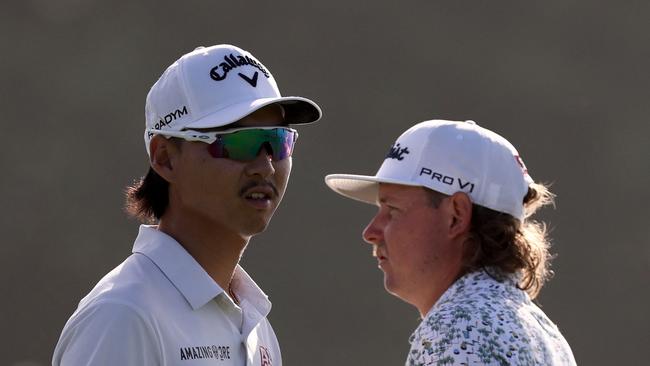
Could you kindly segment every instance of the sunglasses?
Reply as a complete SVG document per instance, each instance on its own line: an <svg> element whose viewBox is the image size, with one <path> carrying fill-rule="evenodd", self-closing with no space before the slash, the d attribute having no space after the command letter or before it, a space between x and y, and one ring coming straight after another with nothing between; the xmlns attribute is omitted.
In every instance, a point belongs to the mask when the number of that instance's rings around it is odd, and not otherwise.
<svg viewBox="0 0 650 366"><path fill-rule="evenodd" d="M279 161L291 156L298 134L296 130L286 127L244 127L218 131L203 132L191 130L177 131L171 131L148 129L148 133L164 135L166 138L175 137L190 141L200 141L208 144L208 151L213 158L226 158L241 161L252 161L258 157L260 150L264 149L272 157L272 161Z"/></svg>

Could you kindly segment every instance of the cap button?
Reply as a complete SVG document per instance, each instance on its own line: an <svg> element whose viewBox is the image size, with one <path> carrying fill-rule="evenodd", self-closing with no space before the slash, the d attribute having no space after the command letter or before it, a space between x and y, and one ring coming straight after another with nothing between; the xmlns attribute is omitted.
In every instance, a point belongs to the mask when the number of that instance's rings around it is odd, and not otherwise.
<svg viewBox="0 0 650 366"><path fill-rule="evenodd" d="M476 122L472 120L466 120L465 122L469 124L476 125Z"/></svg>

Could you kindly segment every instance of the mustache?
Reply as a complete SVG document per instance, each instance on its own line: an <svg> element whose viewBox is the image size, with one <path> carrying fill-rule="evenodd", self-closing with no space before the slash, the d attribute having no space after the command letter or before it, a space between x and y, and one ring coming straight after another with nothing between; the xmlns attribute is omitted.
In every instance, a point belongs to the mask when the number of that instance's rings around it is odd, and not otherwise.
<svg viewBox="0 0 650 366"><path fill-rule="evenodd" d="M240 191L240 195L244 194L249 190L253 188L260 187L267 187L271 188L274 193L275 197L279 196L279 193L276 187L272 182L268 181L250 181L244 185Z"/></svg>

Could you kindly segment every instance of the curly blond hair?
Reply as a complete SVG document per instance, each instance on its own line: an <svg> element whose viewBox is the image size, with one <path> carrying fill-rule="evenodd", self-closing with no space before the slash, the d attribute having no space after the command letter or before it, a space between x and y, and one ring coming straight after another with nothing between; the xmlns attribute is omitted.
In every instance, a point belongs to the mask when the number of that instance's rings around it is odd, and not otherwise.
<svg viewBox="0 0 650 366"><path fill-rule="evenodd" d="M465 255L463 273L474 271L480 269L486 269L492 276L499 277L503 274L520 273L519 287L527 292L531 298L535 298L545 283L553 274L549 264L553 256L549 253L550 243L547 233L547 227L545 223L536 221L530 218L538 209L546 205L553 204L555 196L550 192L547 186L533 183L529 187L528 193L523 199L525 218L523 222L513 216L474 204L472 208L472 215L470 232L465 244ZM438 192L427 190L431 192L432 203L436 208L442 199L448 196Z"/></svg>

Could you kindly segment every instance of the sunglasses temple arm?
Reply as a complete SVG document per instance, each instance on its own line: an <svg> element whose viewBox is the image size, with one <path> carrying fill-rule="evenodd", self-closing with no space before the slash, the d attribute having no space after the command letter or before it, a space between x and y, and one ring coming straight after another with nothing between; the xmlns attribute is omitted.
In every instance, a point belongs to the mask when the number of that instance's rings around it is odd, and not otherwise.
<svg viewBox="0 0 650 366"><path fill-rule="evenodd" d="M211 143L216 140L216 136L212 136L208 134L203 134L195 132L185 131L165 131L149 129L148 131L149 133L158 134L164 136L168 138L173 137L181 138L188 141L198 141L207 143Z"/></svg>

